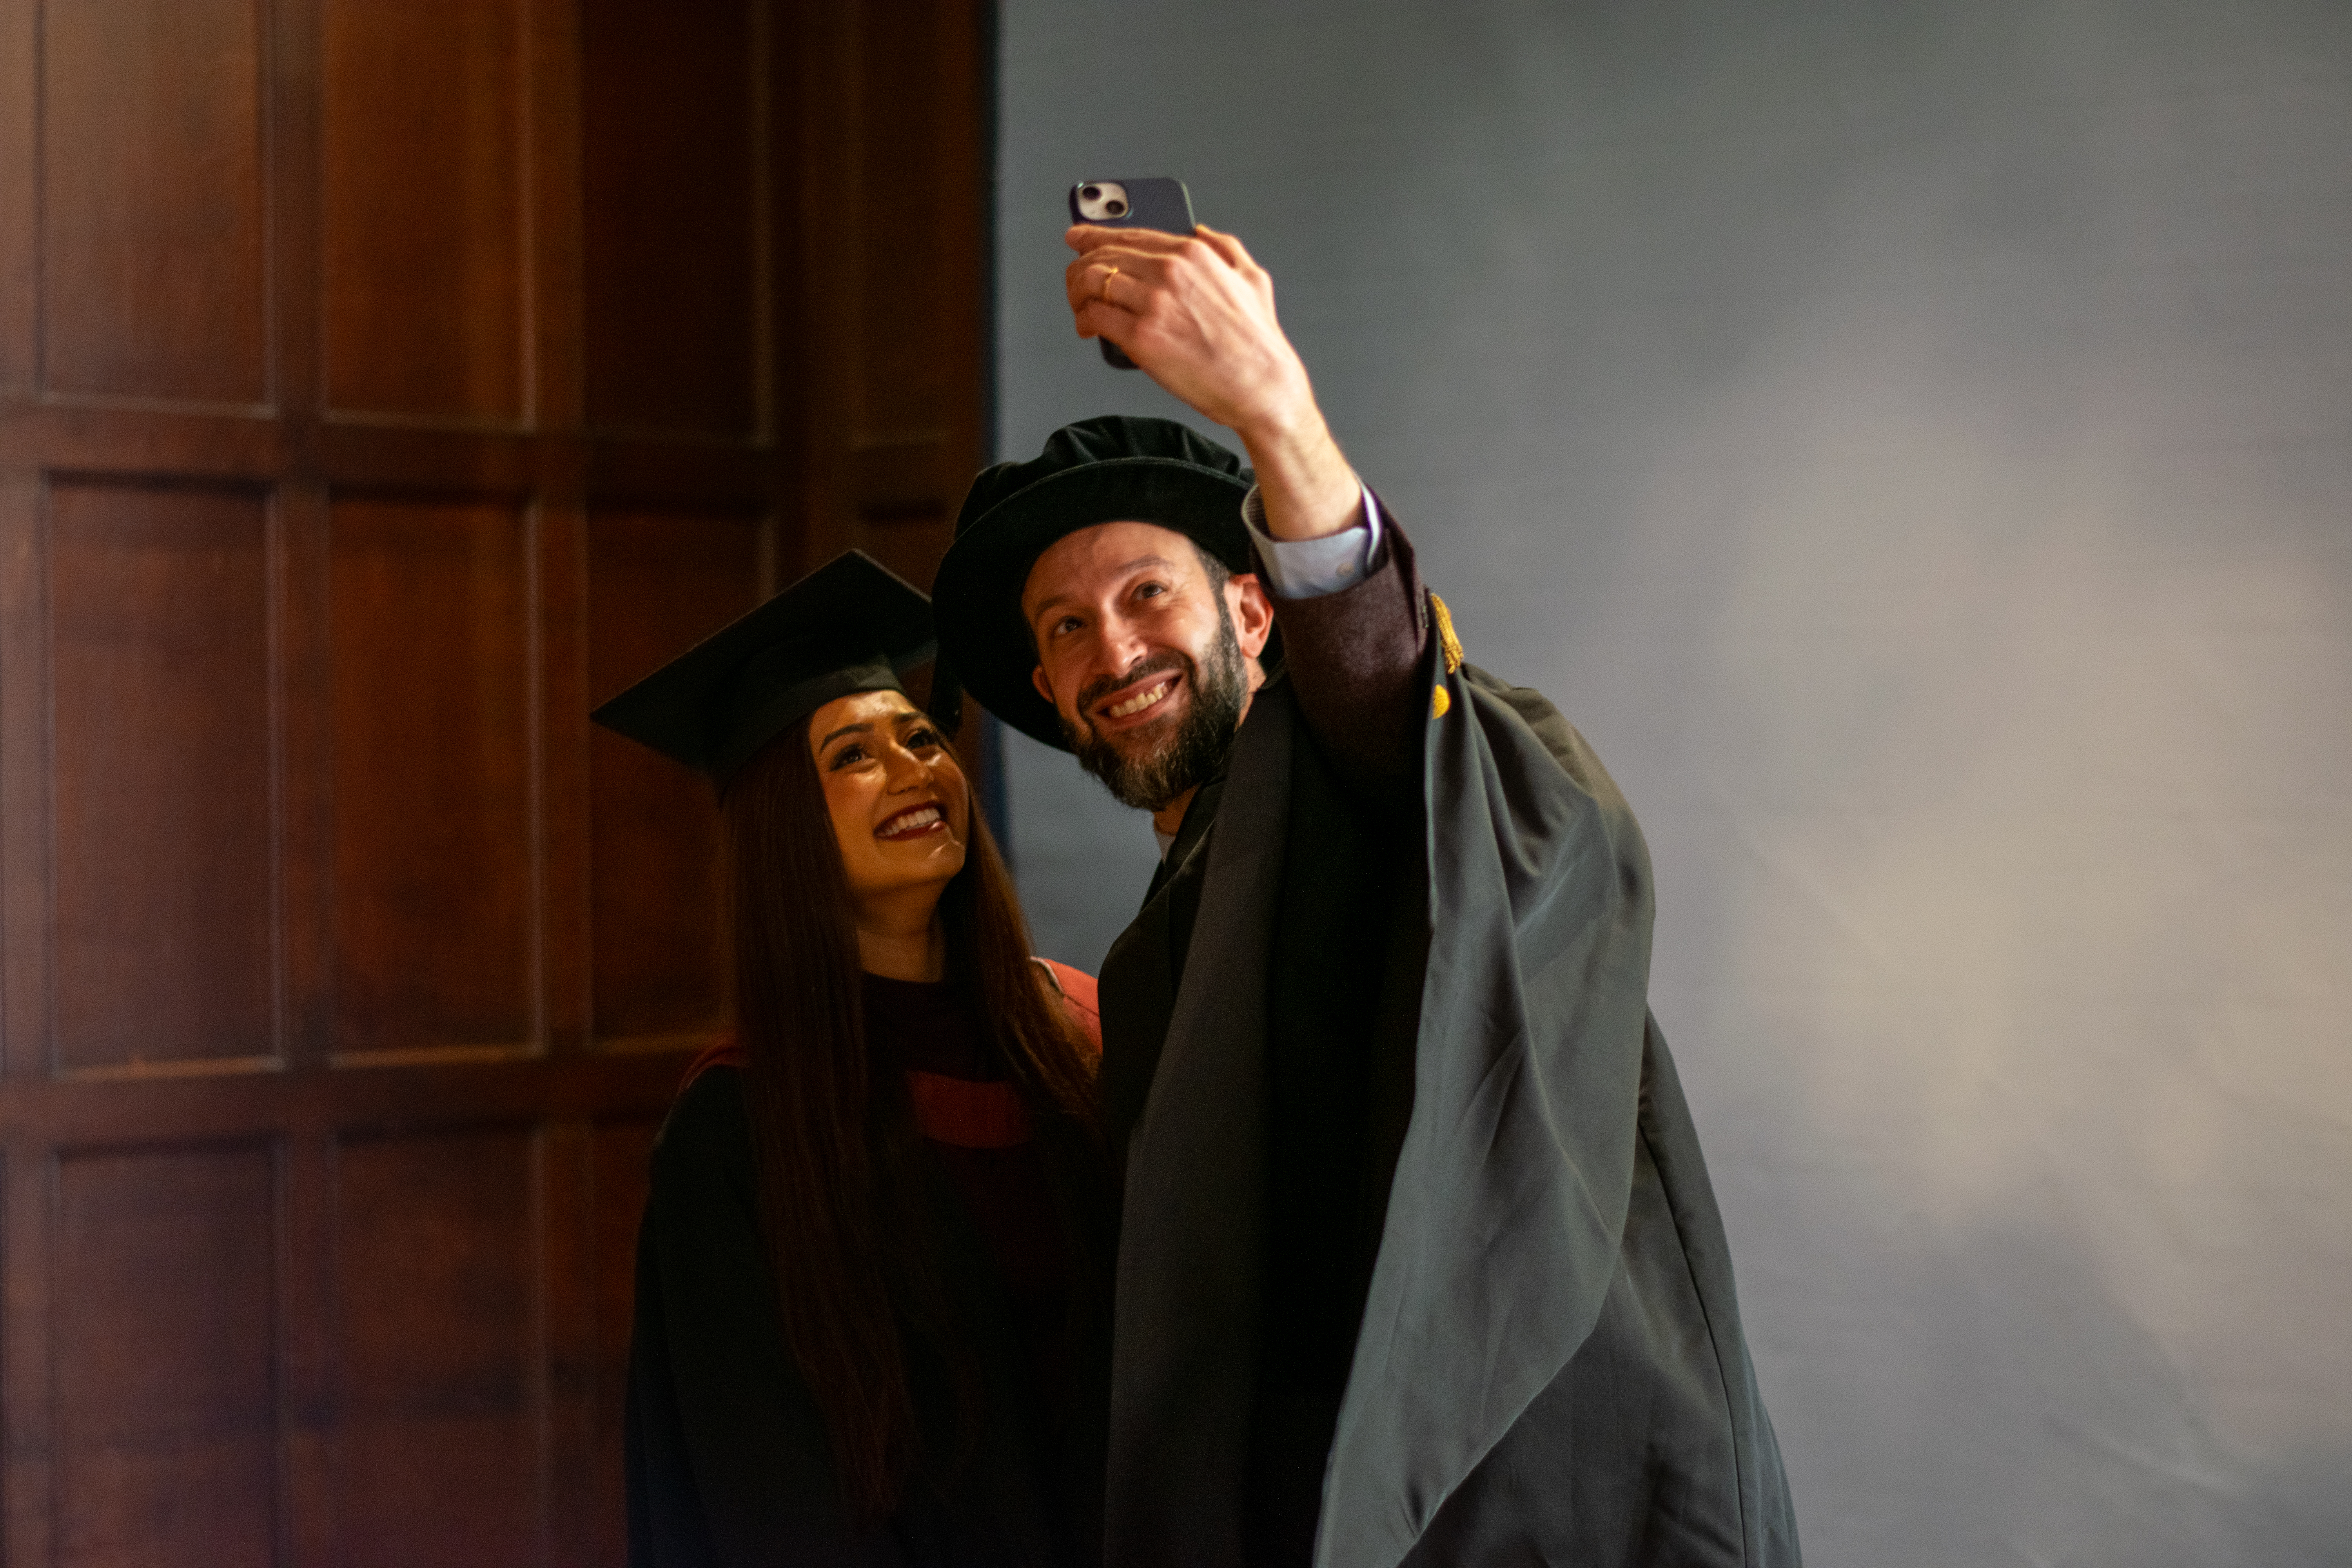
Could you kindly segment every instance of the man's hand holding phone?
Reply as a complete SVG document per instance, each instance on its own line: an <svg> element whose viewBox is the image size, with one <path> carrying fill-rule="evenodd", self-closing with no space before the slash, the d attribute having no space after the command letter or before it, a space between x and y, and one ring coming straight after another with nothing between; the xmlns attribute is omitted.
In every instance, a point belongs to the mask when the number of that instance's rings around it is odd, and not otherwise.
<svg viewBox="0 0 2352 1568"><path fill-rule="evenodd" d="M1277 537L1306 538L1339 531L1360 517L1360 486L1320 416L1305 366L1277 323L1271 279L1234 237L1200 226L1183 237L1151 229L1076 224L1065 238L1076 254L1065 276L1077 335L1112 341L1160 386L1209 419L1233 429L1247 448L1262 486L1269 530Z"/></svg>
<svg viewBox="0 0 2352 1568"><path fill-rule="evenodd" d="M1236 429L1286 423L1314 403L1306 370L1277 324L1271 279L1234 237L1201 226L1190 236L1082 225L1070 228L1066 238L1077 254L1065 276L1079 336L1108 337L1170 392L1214 421Z"/></svg>

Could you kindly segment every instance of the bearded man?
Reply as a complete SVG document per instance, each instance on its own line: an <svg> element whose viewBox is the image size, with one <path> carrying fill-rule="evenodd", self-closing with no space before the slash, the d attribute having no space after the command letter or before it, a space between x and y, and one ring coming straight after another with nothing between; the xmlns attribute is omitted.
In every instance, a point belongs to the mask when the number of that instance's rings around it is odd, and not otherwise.
<svg viewBox="0 0 2352 1568"><path fill-rule="evenodd" d="M1104 962L1102 1094L1126 1188L1118 1273L1106 1546L1110 1565L1785 1564L1799 1556L1786 1482L1743 1339L1727 1245L1688 1111L1646 1002L1652 886L1639 828L1597 759L1548 701L1465 663L1444 605L1420 583L1410 542L1339 451L1275 313L1271 282L1234 237L1077 227L1066 282L1078 335L1108 337L1177 398L1237 435L1252 463L1170 421L1106 416L1056 431L1038 458L979 476L936 584L941 657L1004 722L1076 754L1123 802L1151 813L1163 852L1141 910Z"/></svg>

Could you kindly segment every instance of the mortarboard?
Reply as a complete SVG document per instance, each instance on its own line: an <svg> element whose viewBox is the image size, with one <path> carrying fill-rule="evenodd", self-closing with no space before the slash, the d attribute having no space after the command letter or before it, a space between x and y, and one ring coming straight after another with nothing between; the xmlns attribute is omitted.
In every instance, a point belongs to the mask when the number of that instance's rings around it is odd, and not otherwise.
<svg viewBox="0 0 2352 1568"><path fill-rule="evenodd" d="M600 706L592 715L593 721L706 773L720 785L765 744L827 702L861 690L900 689L903 672L932 657L935 646L930 603L924 595L859 550L841 554Z"/></svg>

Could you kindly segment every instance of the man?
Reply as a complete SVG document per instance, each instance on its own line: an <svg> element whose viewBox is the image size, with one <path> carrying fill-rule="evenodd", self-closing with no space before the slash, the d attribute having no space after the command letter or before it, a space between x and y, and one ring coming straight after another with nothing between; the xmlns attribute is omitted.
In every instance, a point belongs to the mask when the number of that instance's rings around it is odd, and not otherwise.
<svg viewBox="0 0 2352 1568"><path fill-rule="evenodd" d="M1169 392L1238 436L1253 465L1167 421L1097 418L1058 431L1039 458L979 477L936 584L942 657L1003 721L1076 755L1123 800L1151 812L1164 853L1141 911L1104 963L1102 1092L1126 1182L1116 1309L1107 1545L1110 1564L1783 1564L1798 1560L1786 1484L1741 1335L1727 1252L1688 1113L1645 1002L1651 907L1647 858L1631 815L1598 762L1549 703L1465 664L1443 604L1421 586L1409 542L1339 453L1275 313L1270 281L1234 238L1078 227L1066 284L1078 335L1109 337Z"/></svg>

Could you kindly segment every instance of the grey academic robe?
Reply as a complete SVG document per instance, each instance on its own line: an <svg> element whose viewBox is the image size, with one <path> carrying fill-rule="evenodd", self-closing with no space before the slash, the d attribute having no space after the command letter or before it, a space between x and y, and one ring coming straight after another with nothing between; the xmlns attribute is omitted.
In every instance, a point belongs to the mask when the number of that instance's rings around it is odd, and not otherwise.
<svg viewBox="0 0 2352 1568"><path fill-rule="evenodd" d="M1389 565L1350 595L1401 594L1423 619L1412 674L1419 810L1408 818L1400 921L1418 939L1375 945L1363 977L1403 1041L1397 1095L1370 1094L1370 1118L1397 1124L1365 1145L1382 1185L1358 1329L1328 1446L1312 1555L1318 1568L1393 1568L1397 1564L1795 1564L1799 1555L1785 1477L1742 1336L1727 1247L1689 1113L1645 998L1653 906L1647 854L1628 806L1583 741L1543 698L1438 656L1408 543L1394 534ZM1302 702L1348 711L1348 690L1302 661L1354 658L1370 634L1319 600L1314 615L1284 621L1294 674L1261 692L1237 738L1207 831L1175 847L1182 860L1104 965L1105 1091L1127 1146L1117 1298L1108 1512L1111 1567L1267 1563L1244 1500L1263 1361L1253 1350L1265 1320L1268 1016L1286 882L1312 872L1285 847L1300 825L1339 808L1329 769L1303 747ZM1363 1070L1378 1076L1381 1052L1368 1039ZM1346 724L1319 731L1344 752Z"/></svg>

